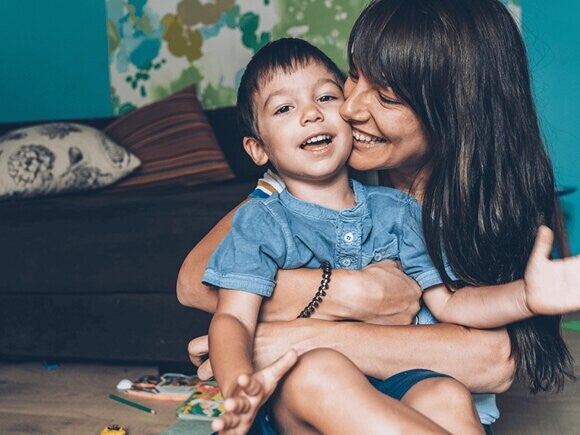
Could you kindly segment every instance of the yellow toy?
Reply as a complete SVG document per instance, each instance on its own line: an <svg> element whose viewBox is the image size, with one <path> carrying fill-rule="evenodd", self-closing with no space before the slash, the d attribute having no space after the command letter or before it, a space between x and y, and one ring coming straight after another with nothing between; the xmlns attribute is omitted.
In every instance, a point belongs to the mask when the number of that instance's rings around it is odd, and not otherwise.
<svg viewBox="0 0 580 435"><path fill-rule="evenodd" d="M101 430L100 435L125 435L127 434L126 427L121 425L115 424L110 424Z"/></svg>

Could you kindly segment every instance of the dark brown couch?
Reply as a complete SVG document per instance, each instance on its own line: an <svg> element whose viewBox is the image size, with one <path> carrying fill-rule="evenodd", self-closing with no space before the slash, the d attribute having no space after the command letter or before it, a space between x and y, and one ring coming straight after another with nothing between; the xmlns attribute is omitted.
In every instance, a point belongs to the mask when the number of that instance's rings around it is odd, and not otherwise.
<svg viewBox="0 0 580 435"><path fill-rule="evenodd" d="M124 361L180 362L187 361L186 345L190 337L207 332L209 314L180 306L174 289L178 270L187 253L223 215L243 199L252 188L261 170L255 167L242 149L233 107L205 112L236 176L236 180L190 187L179 186L111 192L104 190L87 193L0 202L0 359L28 358L117 360ZM75 121L102 128L113 120L109 118ZM19 126L24 124L0 124L0 135Z"/></svg>

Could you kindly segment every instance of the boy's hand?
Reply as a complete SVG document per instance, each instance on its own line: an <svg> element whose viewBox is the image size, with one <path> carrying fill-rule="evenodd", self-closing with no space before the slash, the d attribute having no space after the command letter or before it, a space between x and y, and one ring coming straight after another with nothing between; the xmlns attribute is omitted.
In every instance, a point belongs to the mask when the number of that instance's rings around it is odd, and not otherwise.
<svg viewBox="0 0 580 435"><path fill-rule="evenodd" d="M221 435L242 435L248 433L260 407L264 404L273 393L280 380L297 361L297 354L294 350L290 350L273 363L251 375L243 374L239 376L232 396L225 400L226 412L212 422L212 430L217 432Z"/></svg>
<svg viewBox="0 0 580 435"><path fill-rule="evenodd" d="M549 258L551 252L553 239L553 233L547 226L541 226L538 230L534 246L526 267L524 278L526 305L533 314L541 314L545 315L570 313L580 309L580 256L551 260Z"/></svg>

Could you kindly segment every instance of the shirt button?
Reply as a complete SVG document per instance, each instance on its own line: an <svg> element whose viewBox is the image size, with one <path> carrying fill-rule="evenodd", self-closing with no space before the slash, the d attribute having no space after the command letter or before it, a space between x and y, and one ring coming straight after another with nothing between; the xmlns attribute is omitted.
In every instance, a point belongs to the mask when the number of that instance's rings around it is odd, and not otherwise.
<svg viewBox="0 0 580 435"><path fill-rule="evenodd" d="M344 234L343 238L345 242L349 243L349 244L353 242L354 238L354 236L352 232L348 232Z"/></svg>
<svg viewBox="0 0 580 435"><path fill-rule="evenodd" d="M343 266L347 267L351 265L351 261L352 262L350 258L344 258L340 260L340 262Z"/></svg>
<svg viewBox="0 0 580 435"><path fill-rule="evenodd" d="M382 254L378 253L375 253L374 258L374 260L378 262L379 261L381 261L383 257Z"/></svg>

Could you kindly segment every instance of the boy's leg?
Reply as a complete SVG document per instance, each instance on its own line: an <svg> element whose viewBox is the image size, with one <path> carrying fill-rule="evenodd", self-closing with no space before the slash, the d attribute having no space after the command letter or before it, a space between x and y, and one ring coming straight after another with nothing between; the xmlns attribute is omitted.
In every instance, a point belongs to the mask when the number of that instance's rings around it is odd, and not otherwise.
<svg viewBox="0 0 580 435"><path fill-rule="evenodd" d="M419 382L412 386L402 398L401 402L413 408L453 434L474 434L483 435L484 431L478 415L470 392L462 383L450 377L430 377Z"/></svg>
<svg viewBox="0 0 580 435"><path fill-rule="evenodd" d="M344 355L329 349L316 349L301 356L297 364L282 382L274 402L273 411L281 433L321 433L344 434L360 433L377 434L400 434L404 433L423 434L439 434L448 433L435 423L406 405L378 391L369 382L362 372Z"/></svg>

